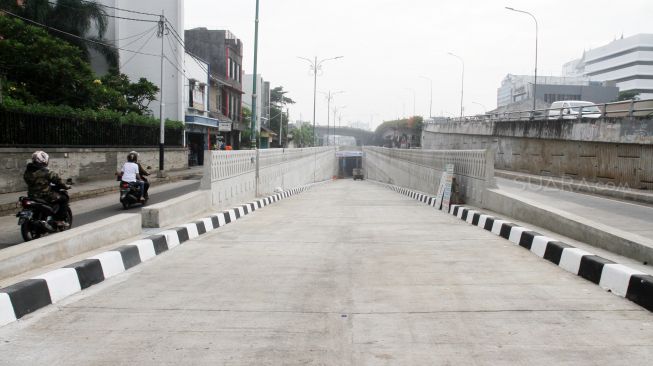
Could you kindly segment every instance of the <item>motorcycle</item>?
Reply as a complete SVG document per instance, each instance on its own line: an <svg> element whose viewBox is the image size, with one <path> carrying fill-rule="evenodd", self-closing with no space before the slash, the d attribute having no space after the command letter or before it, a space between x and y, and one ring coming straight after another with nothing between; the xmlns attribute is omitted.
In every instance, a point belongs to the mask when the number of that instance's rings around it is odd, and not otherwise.
<svg viewBox="0 0 653 366"><path fill-rule="evenodd" d="M26 242L50 234L64 231L70 229L73 223L73 214L68 204L65 204L63 225L59 224L54 220L55 214L59 208L60 204L56 203L53 204L41 199L21 196L18 202L21 206L22 210L16 214L21 231L21 235ZM51 190L66 197L66 201L68 201L68 195L67 190L71 187L60 187L50 184ZM69 180L68 185L73 184Z"/></svg>
<svg viewBox="0 0 653 366"><path fill-rule="evenodd" d="M147 201L147 196L144 201L140 201L140 197L142 196L143 192L141 192L140 186L134 182L128 182L120 181L120 201L122 205L125 210L129 209L133 204L140 203L144 206Z"/></svg>

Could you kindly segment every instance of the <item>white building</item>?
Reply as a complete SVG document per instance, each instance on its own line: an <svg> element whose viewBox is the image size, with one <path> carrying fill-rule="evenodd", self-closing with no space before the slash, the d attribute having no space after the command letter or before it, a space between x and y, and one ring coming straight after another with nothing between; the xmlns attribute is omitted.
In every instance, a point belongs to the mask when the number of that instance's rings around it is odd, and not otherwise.
<svg viewBox="0 0 653 366"><path fill-rule="evenodd" d="M586 51L581 58L567 63L563 66L563 74L569 76L581 75L596 81L613 81L621 91L634 91L640 93L640 99L653 98L653 34L638 34L633 36L619 39L601 47Z"/></svg>
<svg viewBox="0 0 653 366"><path fill-rule="evenodd" d="M268 101L263 99L264 93L263 89L264 81L260 73L256 78L256 87L257 91L256 104L256 130L259 131L262 123L266 124L267 121L262 121L262 118L268 119L268 114L264 112L267 105L268 105ZM252 108L252 101L254 74L243 74L243 93L242 102L251 112Z"/></svg>
<svg viewBox="0 0 653 366"><path fill-rule="evenodd" d="M119 48L119 61L120 71L128 76L133 82L143 77L161 88L161 50L165 54L163 83L164 115L165 119L184 121L183 91L185 78L183 69L184 59L184 50L180 43L184 40L184 0L96 0L100 5L104 5L108 18L108 27L104 38ZM108 66L103 56L91 51L91 63L94 70L99 73L104 73L108 70ZM156 14L164 14L166 19L169 30L162 41L157 35L159 18ZM151 102L150 107L155 117L159 117L159 100ZM129 11L135 11L152 15L134 13ZM123 18L139 19L138 21ZM91 30L90 34L97 33Z"/></svg>

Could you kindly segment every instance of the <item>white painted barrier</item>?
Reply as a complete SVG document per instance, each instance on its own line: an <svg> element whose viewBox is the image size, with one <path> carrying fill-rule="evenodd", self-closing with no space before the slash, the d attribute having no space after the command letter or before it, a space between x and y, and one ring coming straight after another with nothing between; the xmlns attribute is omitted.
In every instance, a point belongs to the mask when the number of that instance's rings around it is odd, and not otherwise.
<svg viewBox="0 0 653 366"><path fill-rule="evenodd" d="M257 196L273 193L276 188L287 189L329 179L334 175L337 166L334 147L318 147L314 148L245 150L241 151L211 151L205 162L205 170L202 182L202 189L210 190L211 194L210 202L213 207L224 208L253 198ZM256 177L256 168L257 158L259 166L259 175Z"/></svg>

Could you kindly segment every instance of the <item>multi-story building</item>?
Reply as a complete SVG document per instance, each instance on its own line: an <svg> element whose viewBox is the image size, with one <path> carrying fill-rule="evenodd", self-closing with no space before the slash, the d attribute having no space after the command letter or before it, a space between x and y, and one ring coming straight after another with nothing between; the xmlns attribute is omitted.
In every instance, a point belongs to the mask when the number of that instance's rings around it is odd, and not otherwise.
<svg viewBox="0 0 653 366"><path fill-rule="evenodd" d="M583 76L592 80L613 82L622 91L631 91L639 93L641 98L653 98L653 34L639 34L632 36L615 40L607 45L586 51L581 58L566 63L563 67L563 75L572 76Z"/></svg>
<svg viewBox="0 0 653 366"><path fill-rule="evenodd" d="M142 0L138 1L116 0L95 0L98 4L103 5L107 16L107 30L103 39L111 40L112 44L119 49L119 71L127 75L133 82L143 77L161 88L160 55L162 51L168 59L164 64L163 82L164 118L172 120L184 121L185 112L182 103L185 77L182 66L184 55L183 47L184 11L184 0ZM109 70L109 66L104 57L91 50L91 66L98 74L104 74ZM167 38L163 45L163 49L157 22L161 19L156 14L165 14L167 30L163 36ZM158 98L149 105L154 116L159 117L160 104ZM97 30L91 30L89 34L97 34ZM135 11L148 14L136 14L129 11ZM135 21L135 17L147 21Z"/></svg>
<svg viewBox="0 0 653 366"><path fill-rule="evenodd" d="M270 82L265 81L259 73L256 78L257 85L256 102L256 124L255 128L259 137L259 147L268 147L270 141L268 141L263 132L263 127L269 128L270 116ZM244 82L243 87L244 94L243 97L243 105L252 110L252 100L254 76L253 74L245 74L243 78Z"/></svg>
<svg viewBox="0 0 653 366"><path fill-rule="evenodd" d="M617 99L619 90L617 87L609 85L605 83L592 81L587 78L579 77L566 77L538 76L536 91L536 95L533 95L534 77L529 75L516 75L508 74L503 80L501 86L497 91L497 107L500 108L516 104L524 105L524 101L530 100L532 104L533 97L536 97L537 108L548 108L552 102L563 100L580 100L589 101L595 103L603 103L612 101Z"/></svg>
<svg viewBox="0 0 653 366"><path fill-rule="evenodd" d="M209 91L209 116L218 120L232 123L230 131L220 131L225 143L231 145L235 148L240 148L240 133L248 128L247 124L242 119L242 93L243 77L242 66L243 46L241 41L230 32L226 30L209 30L205 28L196 28L184 31L186 49L189 53L204 60L208 63L208 72L210 76Z"/></svg>

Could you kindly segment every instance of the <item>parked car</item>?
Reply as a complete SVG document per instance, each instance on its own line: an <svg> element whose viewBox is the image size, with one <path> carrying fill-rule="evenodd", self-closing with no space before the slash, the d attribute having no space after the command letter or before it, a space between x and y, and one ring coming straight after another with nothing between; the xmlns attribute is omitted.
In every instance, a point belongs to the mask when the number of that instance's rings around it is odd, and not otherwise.
<svg viewBox="0 0 653 366"><path fill-rule="evenodd" d="M548 112L548 119L578 119L582 106L582 118L599 118L603 115L601 111L594 103L585 101L557 101L552 103L549 111Z"/></svg>

